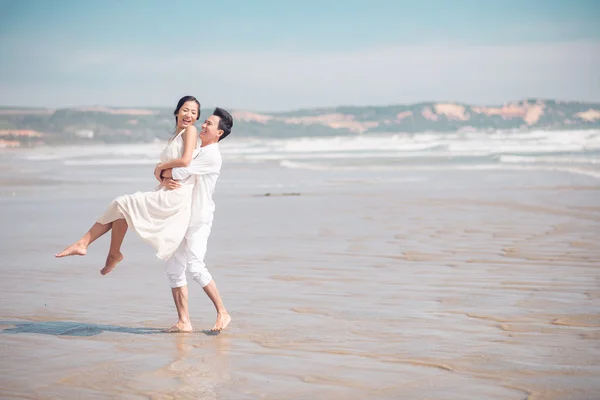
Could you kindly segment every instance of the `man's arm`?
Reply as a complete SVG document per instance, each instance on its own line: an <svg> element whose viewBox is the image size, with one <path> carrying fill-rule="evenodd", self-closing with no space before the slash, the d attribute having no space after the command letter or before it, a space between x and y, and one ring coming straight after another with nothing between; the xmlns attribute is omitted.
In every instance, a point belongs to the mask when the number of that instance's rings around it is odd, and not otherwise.
<svg viewBox="0 0 600 400"><path fill-rule="evenodd" d="M219 173L221 166L221 162L220 158L212 157L206 157L200 156L193 160L192 160L191 164L187 167L176 168L172 169L171 173L172 179L179 180L184 179L192 175L201 175L209 173Z"/></svg>

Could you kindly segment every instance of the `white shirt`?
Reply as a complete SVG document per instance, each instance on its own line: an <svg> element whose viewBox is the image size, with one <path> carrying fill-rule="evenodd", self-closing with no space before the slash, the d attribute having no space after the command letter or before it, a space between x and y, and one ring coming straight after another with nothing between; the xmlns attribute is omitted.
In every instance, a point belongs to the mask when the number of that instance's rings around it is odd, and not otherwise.
<svg viewBox="0 0 600 400"><path fill-rule="evenodd" d="M191 214L190 227L195 226L212 223L215 209L215 204L212 198L220 171L222 164L222 160L218 143L214 143L200 148L197 156L193 159L188 167L176 168L172 170L173 179L179 180L184 179L192 175L195 177L195 184L192 196L192 210Z"/></svg>

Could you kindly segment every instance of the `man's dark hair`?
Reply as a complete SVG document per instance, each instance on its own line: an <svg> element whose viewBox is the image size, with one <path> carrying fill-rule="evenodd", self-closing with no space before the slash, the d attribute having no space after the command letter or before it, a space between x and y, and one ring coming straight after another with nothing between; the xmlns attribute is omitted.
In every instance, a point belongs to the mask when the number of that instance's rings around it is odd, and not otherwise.
<svg viewBox="0 0 600 400"><path fill-rule="evenodd" d="M233 124L233 119L230 113L225 110L218 107L213 111L213 115L218 116L220 119L218 127L219 130L223 130L223 134L220 136L219 141L220 141L229 135L231 131Z"/></svg>

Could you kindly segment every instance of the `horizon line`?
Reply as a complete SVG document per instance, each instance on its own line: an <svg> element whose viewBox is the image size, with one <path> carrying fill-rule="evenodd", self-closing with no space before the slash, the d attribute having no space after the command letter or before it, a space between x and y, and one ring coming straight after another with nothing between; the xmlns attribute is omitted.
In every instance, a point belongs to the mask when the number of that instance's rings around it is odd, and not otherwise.
<svg viewBox="0 0 600 400"><path fill-rule="evenodd" d="M231 108L219 106L223 108L235 111L245 111L259 113L282 113L306 110L318 110L342 108L380 108L400 106L409 106L431 104L450 104L470 106L502 106L506 105L533 101L586 104L595 105L600 105L600 99L595 101L590 101L554 98L532 97L522 97L524 98L510 100L500 103L472 103L454 100L427 100L408 103L367 104L363 105L351 104L341 104L334 106L310 106L277 111L259 111L254 109L235 107ZM0 104L0 109L7 110L36 110L53 111L86 108L103 108L117 110L133 109L146 110L159 110L171 108L170 106L114 106L103 104L87 104L72 106L49 107L43 106L28 106L8 105ZM213 108L218 106L207 106L202 108Z"/></svg>

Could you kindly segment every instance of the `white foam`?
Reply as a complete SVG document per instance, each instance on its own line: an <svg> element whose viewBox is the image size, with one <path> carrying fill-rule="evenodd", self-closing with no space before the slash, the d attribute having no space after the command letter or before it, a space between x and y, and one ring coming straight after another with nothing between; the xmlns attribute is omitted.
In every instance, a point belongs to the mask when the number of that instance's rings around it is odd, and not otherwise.
<svg viewBox="0 0 600 400"><path fill-rule="evenodd" d="M475 132L391 134L326 137L310 137L281 139L261 138L245 139L229 139L220 146L224 156L276 154L328 154L385 152L412 153L421 151L425 153L447 151L455 155L482 154L522 154L535 153L578 152L594 150L600 150L600 130L583 130L575 131L497 132L493 133ZM157 158L165 142L153 142L155 143L135 144L49 147L31 150L23 157L32 161L59 160L87 157L99 158L104 157L136 157Z"/></svg>
<svg viewBox="0 0 600 400"><path fill-rule="evenodd" d="M224 162L257 163L277 161L285 168L300 168L318 170L326 170L334 168L367 169L402 169L413 164L421 165L430 164L439 169L459 168L476 169L476 165L494 165L520 167L525 166L558 170L560 168L582 167L600 164L600 130L556 131L538 131L525 132L499 132L395 133L329 137L274 138L237 138L233 137L220 145ZM29 161L42 163L51 160L61 161L67 166L151 165L157 162L161 149L165 146L164 141L144 144L75 146L35 149L22 154ZM596 174L583 168L584 172L573 173Z"/></svg>
<svg viewBox="0 0 600 400"><path fill-rule="evenodd" d="M347 151L376 151L385 150L408 151L432 149L440 145L437 140L425 140L425 138L414 138L408 135L402 135L401 134L384 136L378 135L333 137L278 139L265 140L262 144L269 152L298 153L325 153ZM221 147L223 154L236 153L240 153L244 147L249 147L256 146L256 140L244 146L242 143L238 144L233 148L229 148L225 145Z"/></svg>
<svg viewBox="0 0 600 400"><path fill-rule="evenodd" d="M23 158L27 160L30 161L48 161L60 159L60 156L56 154L34 154L32 155L28 155Z"/></svg>
<svg viewBox="0 0 600 400"><path fill-rule="evenodd" d="M453 157L466 156L485 156L491 153L482 153L466 152L458 153L446 151L439 152L374 152L356 153L350 152L328 153L280 153L258 154L228 157L228 160L243 161L258 161L262 160L266 161L289 160L296 160L319 159L323 160L338 159L342 160L345 159L391 159L414 158L426 157L431 158L441 158L445 159Z"/></svg>
<svg viewBox="0 0 600 400"><path fill-rule="evenodd" d="M232 147L222 146L223 155L244 154L262 154L269 153L290 154L301 153L314 154L355 153L379 151L413 152L418 151L430 152L447 150L452 153L497 154L512 153L523 154L534 153L580 152L600 149L600 130L587 130L585 131L539 131L511 133L507 132L485 133L479 132L457 133L427 133L347 136L331 137L314 137L283 139L242 140L232 144Z"/></svg>
<svg viewBox="0 0 600 400"><path fill-rule="evenodd" d="M516 143L469 143L451 144L448 151L455 152L486 151L492 154L515 153L525 154L542 153L577 152L588 150L594 150L597 148L589 148L582 144L576 144L562 145L543 143Z"/></svg>
<svg viewBox="0 0 600 400"><path fill-rule="evenodd" d="M63 161L63 165L74 166L108 166L131 165L157 165L157 159L140 159L122 158L120 159L87 159L67 160Z"/></svg>
<svg viewBox="0 0 600 400"><path fill-rule="evenodd" d="M280 163L281 166L285 168L292 169L315 170L313 171L327 171L335 169L335 168L331 166L323 165L312 163L302 163L294 162L287 160L282 160Z"/></svg>
<svg viewBox="0 0 600 400"><path fill-rule="evenodd" d="M592 177L600 180L600 171L572 167L545 165L518 165L496 164L453 165L423 165L415 166L387 165L349 166L335 166L311 163L301 163L284 160L280 164L283 168L325 171L436 171L459 170L469 171L486 170L515 170L519 171L523 170L534 171L553 171L564 172Z"/></svg>
<svg viewBox="0 0 600 400"><path fill-rule="evenodd" d="M502 155L500 158L500 162L507 163L545 163L568 164L600 164L600 158L585 156L526 156L506 155Z"/></svg>
<svg viewBox="0 0 600 400"><path fill-rule="evenodd" d="M24 154L23 158L30 161L40 161L65 160L92 157L98 158L105 157L127 157L134 158L145 157L158 159L161 151L165 144L161 143L126 144L122 145L101 145L79 146L69 146L49 147L33 149Z"/></svg>

